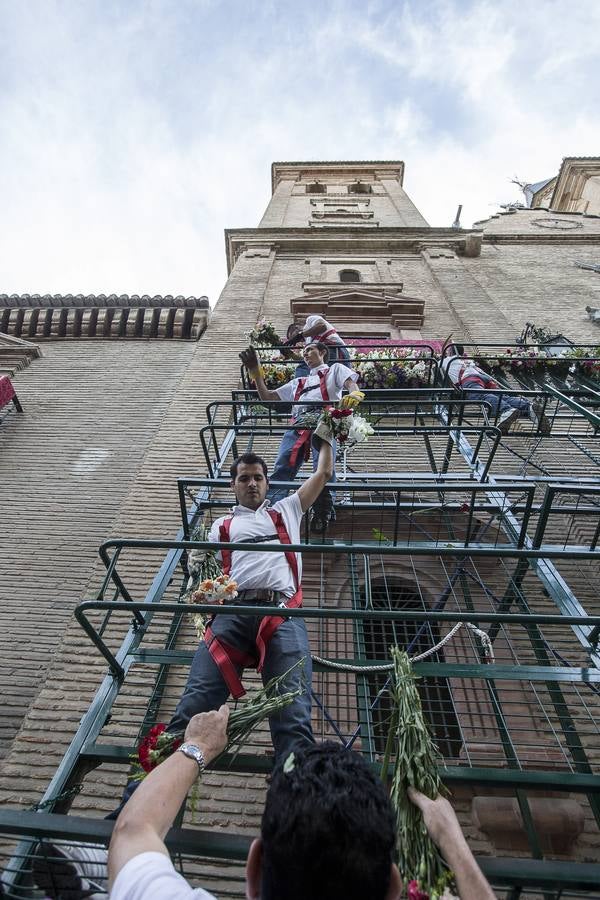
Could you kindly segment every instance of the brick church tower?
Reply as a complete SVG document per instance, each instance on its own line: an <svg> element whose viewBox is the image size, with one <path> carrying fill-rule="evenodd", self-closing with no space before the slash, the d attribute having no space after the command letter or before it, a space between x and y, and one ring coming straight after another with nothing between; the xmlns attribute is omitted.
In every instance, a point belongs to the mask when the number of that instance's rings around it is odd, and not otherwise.
<svg viewBox="0 0 600 900"><path fill-rule="evenodd" d="M514 898L523 890L593 896L600 881L600 743L598 563L600 349L593 311L600 307L600 217L540 208L507 210L469 229L430 227L404 190L404 163L397 161L273 162L272 195L258 227L226 230L228 279L212 312L205 298L0 296L0 371L10 376L25 413L0 408L0 496L2 505L2 690L0 786L0 859L5 897L31 897L30 860L35 839L105 841L111 827L101 817L115 806L138 738L156 721L167 721L182 690L197 638L180 602L185 584L185 544L200 520L212 522L229 504L228 468L235 454L252 447L271 464L287 420L277 409L260 408L238 357L257 321L264 317L279 332L315 313L334 323L353 355L368 391L364 406L376 434L339 461L335 521L324 537L303 533L305 612L315 662L313 724L317 737L343 741L380 763L390 709L384 670L393 643L420 657L465 619L488 635L492 656L466 624L436 652L415 663L424 710L444 760L442 772L472 847L497 889ZM236 760L204 775L198 818L187 812L173 846L189 879L222 896L243 897L242 861L249 837L257 833L271 755L267 728L261 728ZM442 346L450 334L497 379L496 395L527 397L550 421L549 434L525 416L504 434L492 405L455 388L444 376ZM263 361L278 371L284 364L263 348Z"/></svg>

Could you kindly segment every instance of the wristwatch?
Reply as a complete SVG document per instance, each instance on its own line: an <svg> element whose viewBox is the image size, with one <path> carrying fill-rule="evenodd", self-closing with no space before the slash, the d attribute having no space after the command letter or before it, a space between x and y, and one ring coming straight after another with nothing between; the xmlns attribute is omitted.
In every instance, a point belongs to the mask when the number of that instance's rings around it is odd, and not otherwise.
<svg viewBox="0 0 600 900"><path fill-rule="evenodd" d="M184 743L177 749L188 757L195 760L198 765L200 775L202 775L206 767L206 764L204 756L200 748L196 745L192 743Z"/></svg>

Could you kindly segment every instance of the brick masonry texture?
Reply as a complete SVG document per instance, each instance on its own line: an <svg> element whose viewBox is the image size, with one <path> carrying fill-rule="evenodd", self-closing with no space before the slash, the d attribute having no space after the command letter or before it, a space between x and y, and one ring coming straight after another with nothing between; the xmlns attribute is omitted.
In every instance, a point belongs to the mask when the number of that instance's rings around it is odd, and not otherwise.
<svg viewBox="0 0 600 900"><path fill-rule="evenodd" d="M0 433L3 506L10 500L10 529L3 529L8 575L1 587L11 642L19 642L2 679L13 697L4 736L6 757L0 771L0 802L31 803L43 792L106 669L71 615L75 604L98 588L103 568L96 561L97 546L109 536L171 538L177 533L179 516L175 479L182 474L201 474L198 429L204 422L204 408L240 377L237 354L246 343L244 335L256 321L273 259L238 260L207 332L197 344L49 344L46 355L15 379L27 416L24 425L13 416ZM71 476L70 471L84 451L105 448L113 454L111 467L102 462L94 476ZM139 554L128 568L131 585L146 590L158 560ZM44 746L44 758L41 762L38 749Z"/></svg>
<svg viewBox="0 0 600 900"><path fill-rule="evenodd" d="M92 350L84 344L54 343L45 348L45 356L13 379L26 413L7 417L0 429L0 506L2 510L0 592L1 691L3 698L0 731L0 752L7 752L26 709L40 687L66 629L73 625L72 608L83 596L97 556L98 545L113 533L119 509L193 353L192 346L162 343L121 345L104 341Z"/></svg>

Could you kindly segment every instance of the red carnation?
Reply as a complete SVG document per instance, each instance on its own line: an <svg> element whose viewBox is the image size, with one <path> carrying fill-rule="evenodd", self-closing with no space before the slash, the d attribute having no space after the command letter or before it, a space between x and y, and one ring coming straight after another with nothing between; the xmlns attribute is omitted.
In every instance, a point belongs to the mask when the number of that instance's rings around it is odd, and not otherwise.
<svg viewBox="0 0 600 900"><path fill-rule="evenodd" d="M332 418L338 419L347 417L353 414L353 410L349 408L344 408L342 409L333 409L331 412Z"/></svg>
<svg viewBox="0 0 600 900"><path fill-rule="evenodd" d="M419 888L418 882L416 880L412 880L408 885L407 894L408 900L429 900L429 894Z"/></svg>
<svg viewBox="0 0 600 900"><path fill-rule="evenodd" d="M152 727L140 743L138 750L138 757L141 767L147 772L151 771L157 764L150 756L151 751L155 750L159 736L167 729L165 723L158 723Z"/></svg>

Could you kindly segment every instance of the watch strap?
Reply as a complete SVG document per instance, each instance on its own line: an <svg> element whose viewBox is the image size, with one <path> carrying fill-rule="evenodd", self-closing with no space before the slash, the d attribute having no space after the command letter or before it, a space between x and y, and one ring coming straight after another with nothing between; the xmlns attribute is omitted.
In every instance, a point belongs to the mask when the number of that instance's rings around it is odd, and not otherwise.
<svg viewBox="0 0 600 900"><path fill-rule="evenodd" d="M201 749L196 745L189 742L185 742L179 746L178 750L190 758L195 760L199 769L199 774L203 773L206 767L206 762Z"/></svg>

